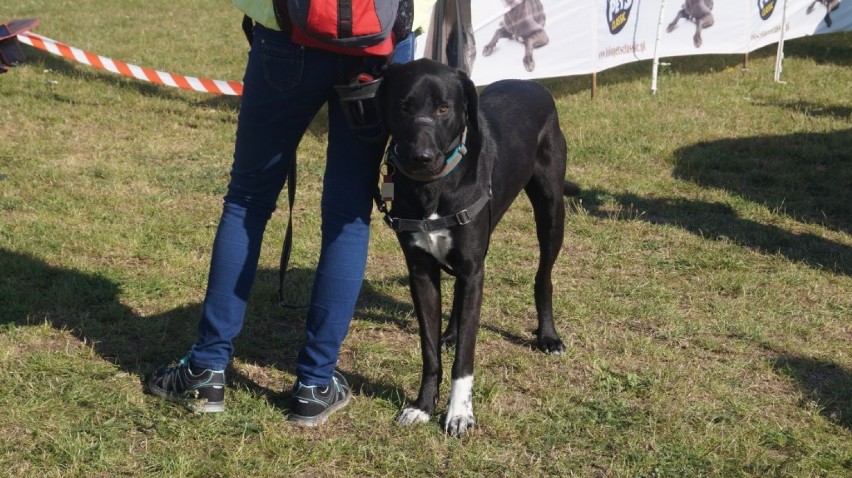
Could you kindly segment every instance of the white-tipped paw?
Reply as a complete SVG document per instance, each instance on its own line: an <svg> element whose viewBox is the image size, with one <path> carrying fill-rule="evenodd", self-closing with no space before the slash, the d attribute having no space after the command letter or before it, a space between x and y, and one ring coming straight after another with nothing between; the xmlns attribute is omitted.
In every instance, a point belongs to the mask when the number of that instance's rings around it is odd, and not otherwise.
<svg viewBox="0 0 852 478"><path fill-rule="evenodd" d="M455 437L459 437L475 426L475 421L474 417L471 413L470 415L448 416L446 421L445 430L447 434Z"/></svg>
<svg viewBox="0 0 852 478"><path fill-rule="evenodd" d="M427 423L430 419L430 415L420 409L412 407L404 408L396 420L399 425L410 425L420 423Z"/></svg>

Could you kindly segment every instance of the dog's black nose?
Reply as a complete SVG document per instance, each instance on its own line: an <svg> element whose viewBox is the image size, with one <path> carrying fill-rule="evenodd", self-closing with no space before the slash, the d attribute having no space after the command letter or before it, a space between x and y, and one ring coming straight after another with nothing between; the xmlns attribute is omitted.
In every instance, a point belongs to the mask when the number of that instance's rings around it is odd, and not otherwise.
<svg viewBox="0 0 852 478"><path fill-rule="evenodd" d="M423 148L412 151L411 159L415 163L421 165L425 165L435 160L437 155L437 151L431 148Z"/></svg>

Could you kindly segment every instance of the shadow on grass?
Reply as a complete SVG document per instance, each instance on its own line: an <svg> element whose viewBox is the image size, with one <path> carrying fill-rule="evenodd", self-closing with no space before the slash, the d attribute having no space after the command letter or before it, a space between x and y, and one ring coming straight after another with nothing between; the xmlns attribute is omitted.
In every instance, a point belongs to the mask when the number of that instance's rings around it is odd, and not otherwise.
<svg viewBox="0 0 852 478"><path fill-rule="evenodd" d="M191 304L150 316L140 315L120 302L121 285L104 276L54 267L34 257L0 248L0 326L25 326L47 322L56 329L66 331L91 347L101 357L141 379L155 368L183 356L195 340L201 304ZM282 309L277 303L277 284L277 271L263 270L258 274L256 292L252 298L247 320L241 334L235 342L235 357L242 361L294 373L297 352L304 342L304 311ZM267 398L272 404L286 408L290 384L281 384L285 392L262 385L232 369L229 373L229 380ZM373 382L360 375L347 373L353 385L368 393L388 399L401 406L405 398L405 392L393 384ZM364 286L378 315L369 319L388 320L403 305L375 291L368 283ZM309 291L313 271L295 270L289 275L292 286Z"/></svg>
<svg viewBox="0 0 852 478"><path fill-rule="evenodd" d="M786 214L800 221L817 224L843 232L852 232L852 150L852 129L823 133L801 133L786 135L737 138L698 143L675 151L676 166L673 173L675 177L693 182L703 186L723 189ZM848 118L851 110L847 107L789 104L784 106L808 113L833 115Z"/></svg>
<svg viewBox="0 0 852 478"><path fill-rule="evenodd" d="M789 135L727 139L696 144L676 150L674 176L703 186L725 190L788 215L800 221L813 223L842 232L852 232L852 159L852 129L825 133L800 133ZM805 232L797 232L739 217L729 204L672 197L645 197L627 193L621 194L592 189L584 191L581 196L585 207L594 216L645 220L650 223L674 225L706 238L728 240L767 254L781 254L794 261L803 262L814 268L852 276L852 247ZM847 112L841 107L822 107L821 112L843 115Z"/></svg>
<svg viewBox="0 0 852 478"><path fill-rule="evenodd" d="M795 379L803 393L819 406L821 415L852 431L852 372L834 363L812 358L799 356L782 354L774 360L773 367L778 374Z"/></svg>
<svg viewBox="0 0 852 478"><path fill-rule="evenodd" d="M583 204L590 214L600 217L612 217L616 214L619 219L642 220L652 224L674 225L705 238L717 240L727 240L766 254L781 254L793 261L803 262L816 269L825 270L852 276L852 248L809 233L797 233L772 225L764 224L742 218L727 204L670 197L644 197L633 194L613 194L595 189L582 192ZM613 201L618 202L615 213L607 204Z"/></svg>

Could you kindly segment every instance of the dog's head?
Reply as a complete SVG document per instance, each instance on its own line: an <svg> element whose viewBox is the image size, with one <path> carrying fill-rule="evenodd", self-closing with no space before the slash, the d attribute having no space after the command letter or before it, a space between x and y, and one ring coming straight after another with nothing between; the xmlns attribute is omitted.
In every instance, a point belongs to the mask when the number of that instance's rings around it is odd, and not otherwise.
<svg viewBox="0 0 852 478"><path fill-rule="evenodd" d="M468 76L462 71L428 59L422 59L401 65L391 66L386 72L380 93L383 106L383 117L387 128L395 144L397 160L404 170L419 176L435 176L441 172L448 156L458 144L466 128L468 136L478 134L478 96L475 86Z"/></svg>

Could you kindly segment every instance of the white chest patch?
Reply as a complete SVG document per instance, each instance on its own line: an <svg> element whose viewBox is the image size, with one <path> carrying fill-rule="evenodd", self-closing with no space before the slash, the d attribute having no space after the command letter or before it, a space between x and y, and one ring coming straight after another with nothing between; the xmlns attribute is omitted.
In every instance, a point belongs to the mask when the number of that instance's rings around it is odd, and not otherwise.
<svg viewBox="0 0 852 478"><path fill-rule="evenodd" d="M429 232L418 232L413 234L413 245L422 249L428 252L440 262L447 266L446 257L452 247L452 238L448 228ZM437 214L433 214L429 219L434 219L438 217Z"/></svg>

